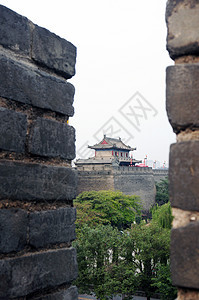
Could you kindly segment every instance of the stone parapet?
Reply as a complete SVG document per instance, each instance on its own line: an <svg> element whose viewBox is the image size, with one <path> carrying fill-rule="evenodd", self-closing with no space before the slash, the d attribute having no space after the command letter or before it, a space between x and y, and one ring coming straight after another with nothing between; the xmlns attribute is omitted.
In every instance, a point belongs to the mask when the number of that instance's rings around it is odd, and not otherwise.
<svg viewBox="0 0 199 300"><path fill-rule="evenodd" d="M198 183L199 175L199 168L198 164L199 158L199 121L198 123L199 111L198 107L199 99L198 87L199 79L198 63L199 61L199 34L198 30L199 22L199 3L195 0L181 0L175 1L169 0L167 4L166 17L168 33L167 38L167 48L172 59L175 59L175 65L167 68L167 85L166 90L167 112L169 120L174 131L177 135L177 143L172 145L170 149L169 176L169 182L170 198L174 217L173 226L171 237L171 261L172 281L174 285L178 287L178 300L199 299L199 257L197 237L199 228L198 226L199 204L199 187Z"/></svg>
<svg viewBox="0 0 199 300"><path fill-rule="evenodd" d="M26 18L0 5L0 299L9 299L78 300L77 288L70 284L77 276L76 250L71 247L71 243L75 238L75 224L76 212L73 206L73 200L76 196L77 184L77 171L71 167L71 161L75 156L75 129L68 125L68 118L74 115L73 105L75 89L66 79L71 78L75 73L76 49L72 44L47 30L36 25Z"/></svg>
<svg viewBox="0 0 199 300"><path fill-rule="evenodd" d="M122 174L147 174L151 173L152 175L153 171L151 167L130 167L120 166L118 167L114 167L114 171L116 175L117 173Z"/></svg>

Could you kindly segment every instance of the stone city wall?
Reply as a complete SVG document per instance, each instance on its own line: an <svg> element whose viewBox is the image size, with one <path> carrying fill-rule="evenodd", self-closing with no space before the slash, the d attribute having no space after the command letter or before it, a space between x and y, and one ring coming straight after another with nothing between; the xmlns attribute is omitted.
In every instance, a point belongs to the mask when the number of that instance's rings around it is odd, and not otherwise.
<svg viewBox="0 0 199 300"><path fill-rule="evenodd" d="M148 211L150 207L154 204L155 200L155 191L156 193L154 174L152 168L126 167L118 167L110 165L85 165L83 166L77 167L78 171L78 194L84 191L97 190L119 190L128 195L137 195L141 197L143 206L143 212Z"/></svg>
<svg viewBox="0 0 199 300"><path fill-rule="evenodd" d="M73 116L74 112L73 104L74 94L74 87L66 81L75 74L76 48L70 43L47 30L36 25L26 18L0 5L0 299L41 299L74 300L78 298L77 289L70 284L77 276L77 266L75 250L71 246L71 241L75 239L75 221L76 215L72 200L76 197L77 173L71 167L71 160L75 158L75 129L67 124L68 118Z"/></svg>
<svg viewBox="0 0 199 300"><path fill-rule="evenodd" d="M172 127L177 136L177 142L171 146L170 151L169 175L170 189L170 197L174 218L171 240L171 261L172 281L174 285L178 287L178 300L184 300L199 299L199 245L198 241L199 231L199 129L199 42L199 2L196 0L185 0L171 1L167 1L166 18L168 32L167 39L167 48L171 57L175 61L175 65L167 68L166 75L166 82L167 86L166 95L166 104L168 117Z"/></svg>
<svg viewBox="0 0 199 300"><path fill-rule="evenodd" d="M162 180L164 180L167 176L168 178L168 169L153 169L153 173L155 182L158 183Z"/></svg>
<svg viewBox="0 0 199 300"><path fill-rule="evenodd" d="M85 191L89 191L96 190L94 191L107 190L114 190L114 176L111 170L106 171L104 170L95 170L91 171L78 171L78 185L77 190L78 194L79 194Z"/></svg>
<svg viewBox="0 0 199 300"><path fill-rule="evenodd" d="M114 185L116 190L121 190L124 194L131 195L136 195L140 196L142 205L143 207L143 212L148 212L150 208L155 202L155 193L156 191L155 186L155 182L153 172L151 168L127 167L118 167L120 168L115 168L114 181Z"/></svg>

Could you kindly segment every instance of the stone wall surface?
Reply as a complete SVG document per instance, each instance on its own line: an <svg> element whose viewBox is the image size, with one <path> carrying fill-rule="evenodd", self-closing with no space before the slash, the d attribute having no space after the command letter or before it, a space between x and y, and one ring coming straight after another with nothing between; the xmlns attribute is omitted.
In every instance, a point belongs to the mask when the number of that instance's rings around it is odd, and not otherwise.
<svg viewBox="0 0 199 300"><path fill-rule="evenodd" d="M121 167L122 171L118 170L115 172L114 181L114 185L116 190L121 190L124 194L129 195L136 195L140 196L141 200L142 208L143 212L147 212L155 202L155 182L152 170L151 168L133 168L127 167L128 171L125 172L125 167Z"/></svg>
<svg viewBox="0 0 199 300"><path fill-rule="evenodd" d="M160 180L163 180L168 177L168 169L153 169L153 173L155 182L158 183L162 181Z"/></svg>
<svg viewBox="0 0 199 300"><path fill-rule="evenodd" d="M76 214L73 204L77 188L77 173L71 166L71 161L75 156L75 129L68 124L68 120L74 113L73 103L75 89L67 80L75 74L76 51L75 46L51 32L34 24L29 20L5 7L0 4L0 299L78 300L77 288L70 284L77 276L76 250L71 247L71 243L75 238L75 223Z"/></svg>
<svg viewBox="0 0 199 300"><path fill-rule="evenodd" d="M170 149L169 175L170 193L171 203L174 217L173 226L171 237L171 261L172 281L174 285L178 287L178 300L184 300L199 299L199 242L198 238L199 234L199 186L198 182L199 176L199 124L198 120L199 114L199 95L198 91L199 73L198 69L199 55L199 4L197 0L182 0L174 1L170 0L167 2L166 19L168 31L167 40L167 48L172 59L175 59L175 65L167 68L166 76L166 105L169 120L174 131L177 135L177 143L172 145Z"/></svg>
<svg viewBox="0 0 199 300"><path fill-rule="evenodd" d="M126 167L115 167L111 165L91 166L84 165L84 167L77 167L78 171L78 194L84 191L97 190L95 191L104 190L118 190L122 191L125 195L137 195L141 197L143 208L143 212L147 212L154 203L155 201L155 195L156 191L155 186L155 181L159 181L167 176L168 171L156 172L150 168Z"/></svg>
<svg viewBox="0 0 199 300"><path fill-rule="evenodd" d="M114 190L114 176L111 171L97 170L99 171L94 170L92 171L78 171L78 184L77 193L79 194L85 191L89 191L96 190L94 191L107 190Z"/></svg>

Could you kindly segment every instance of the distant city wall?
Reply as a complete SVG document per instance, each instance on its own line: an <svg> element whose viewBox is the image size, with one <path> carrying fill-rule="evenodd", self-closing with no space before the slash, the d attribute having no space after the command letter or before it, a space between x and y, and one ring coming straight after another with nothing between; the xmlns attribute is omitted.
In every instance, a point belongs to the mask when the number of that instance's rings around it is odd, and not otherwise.
<svg viewBox="0 0 199 300"><path fill-rule="evenodd" d="M161 181L162 180L164 180L167 176L168 178L168 169L164 170L165 169L153 169L153 173L155 182L157 183Z"/></svg>
<svg viewBox="0 0 199 300"><path fill-rule="evenodd" d="M192 300L199 299L199 245L198 241L199 231L199 63L199 36L198 32L199 24L199 0L182 0L174 1L170 0L167 2L166 19L168 32L167 37L167 48L171 58L175 61L175 65L169 66L166 71L166 104L168 117L171 125L174 131L177 135L177 142L171 145L169 163L169 181L170 197L174 218L171 236L171 261L172 283L178 287L178 300Z"/></svg>
<svg viewBox="0 0 199 300"><path fill-rule="evenodd" d="M155 201L155 183L153 173L151 169L147 168L145 168L149 170L139 170L139 168L135 168L135 170L127 172L126 172L122 170L120 174L119 169L116 173L115 171L114 178L114 183L115 189L121 190L124 194L131 195L136 195L140 196L142 203L143 208L143 212L147 212L154 203Z"/></svg>
<svg viewBox="0 0 199 300"><path fill-rule="evenodd" d="M84 165L77 168L78 170L78 194L84 191L95 190L120 190L124 193L128 195L137 195L141 197L143 206L143 212L148 211L155 201L155 195L156 191L155 186L155 181L159 181L165 178L168 174L168 170L162 170L155 172L152 168L144 167L145 168L137 167L117 166L107 165Z"/></svg>
<svg viewBox="0 0 199 300"><path fill-rule="evenodd" d="M70 284L77 276L76 252L71 246L71 241L75 239L75 226L76 210L71 206L76 195L77 177L77 172L71 168L71 161L75 156L75 129L67 124L67 119L73 116L74 110L73 106L74 88L66 79L71 78L75 73L76 48L70 43L47 30L34 24L26 18L0 5L0 255L0 299L77 300L78 296L77 288Z"/></svg>
<svg viewBox="0 0 199 300"><path fill-rule="evenodd" d="M92 170L94 171L84 171L78 172L78 185L77 189L78 193L79 194L85 191L89 191L93 190L97 191L102 190L114 190L114 176L110 169L110 171L97 170L99 171Z"/></svg>

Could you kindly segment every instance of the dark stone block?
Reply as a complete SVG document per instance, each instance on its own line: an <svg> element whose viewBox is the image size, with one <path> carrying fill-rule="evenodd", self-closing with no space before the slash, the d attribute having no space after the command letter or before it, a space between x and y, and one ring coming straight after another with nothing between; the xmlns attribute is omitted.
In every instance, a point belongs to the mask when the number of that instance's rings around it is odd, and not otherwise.
<svg viewBox="0 0 199 300"><path fill-rule="evenodd" d="M167 76L166 81L167 85L166 96L167 100L166 105L168 117L171 124L175 132L179 132L180 130L190 126L199 127L199 104L198 106L199 98L199 65L195 64L185 65L180 65L172 66L167 68Z"/></svg>
<svg viewBox="0 0 199 300"><path fill-rule="evenodd" d="M180 287L198 289L199 260L199 222L195 222L183 227L172 229L171 240L171 263L172 281L173 285Z"/></svg>
<svg viewBox="0 0 199 300"><path fill-rule="evenodd" d="M68 83L64 80L59 79L44 72L28 65L20 63L5 56L0 55L0 96L16 101L27 104L37 107L47 109L64 114L68 116L73 116L74 112L73 104L74 96L74 88L72 84Z"/></svg>
<svg viewBox="0 0 199 300"><path fill-rule="evenodd" d="M199 36L198 34L199 20L198 16L199 12L199 4L197 0L178 0L174 1L172 0L167 1L166 16L166 21L168 30L167 39L167 48L172 59L174 59L180 56L187 55L199 55Z"/></svg>
<svg viewBox="0 0 199 300"><path fill-rule="evenodd" d="M35 164L31 163L27 163L6 161L0 161L0 199L27 200L42 200L49 201L70 200L75 198L76 194L77 178L77 174L76 170L70 168L64 167L59 167Z"/></svg>
<svg viewBox="0 0 199 300"><path fill-rule="evenodd" d="M14 251L19 251L23 249L26 245L27 241L26 240L27 235L28 219L27 214L28 213L23 210L19 209L1 209L0 212L0 252L3 253L8 253Z"/></svg>
<svg viewBox="0 0 199 300"><path fill-rule="evenodd" d="M44 247L50 244L62 243L69 242L75 239L75 225L73 224L75 220L75 208L65 207L67 208L60 208L55 210L41 211L30 213L29 224L29 241L32 246L37 247Z"/></svg>
<svg viewBox="0 0 199 300"><path fill-rule="evenodd" d="M38 26L35 26L33 33L32 57L36 62L49 68L62 75L67 79L75 75L76 51L76 47L72 44L64 39L63 39L46 29Z"/></svg>
<svg viewBox="0 0 199 300"><path fill-rule="evenodd" d="M61 123L48 119L38 118L34 124L32 128L31 137L29 143L29 152L33 154L50 157L59 157L71 160L75 158L75 129L69 125Z"/></svg>
<svg viewBox="0 0 199 300"><path fill-rule="evenodd" d="M28 19L16 13L9 9L4 6L0 5L0 43L3 47L8 48L17 52L21 52L27 55L30 55L30 45L31 37L30 24Z"/></svg>
<svg viewBox="0 0 199 300"><path fill-rule="evenodd" d="M0 149L18 152L25 152L25 145L27 126L27 116L24 114L17 112L16 112L0 107Z"/></svg>
<svg viewBox="0 0 199 300"><path fill-rule="evenodd" d="M187 142L182 142L175 144L171 145L170 151L169 174L169 180L170 198L172 206L186 210L195 211L199 211L199 150L199 141L191 141Z"/></svg>
<svg viewBox="0 0 199 300"><path fill-rule="evenodd" d="M60 291L52 294L47 295L34 298L33 300L78 300L78 291L76 286L71 286L71 287L65 290Z"/></svg>
<svg viewBox="0 0 199 300"><path fill-rule="evenodd" d="M77 272L76 251L72 247L67 249L52 250L48 251L39 253L29 253L23 256L14 258L8 258L0 260L0 299L4 298L6 299L28 295L29 294L43 289L55 287L65 283L69 283L77 277Z"/></svg>

